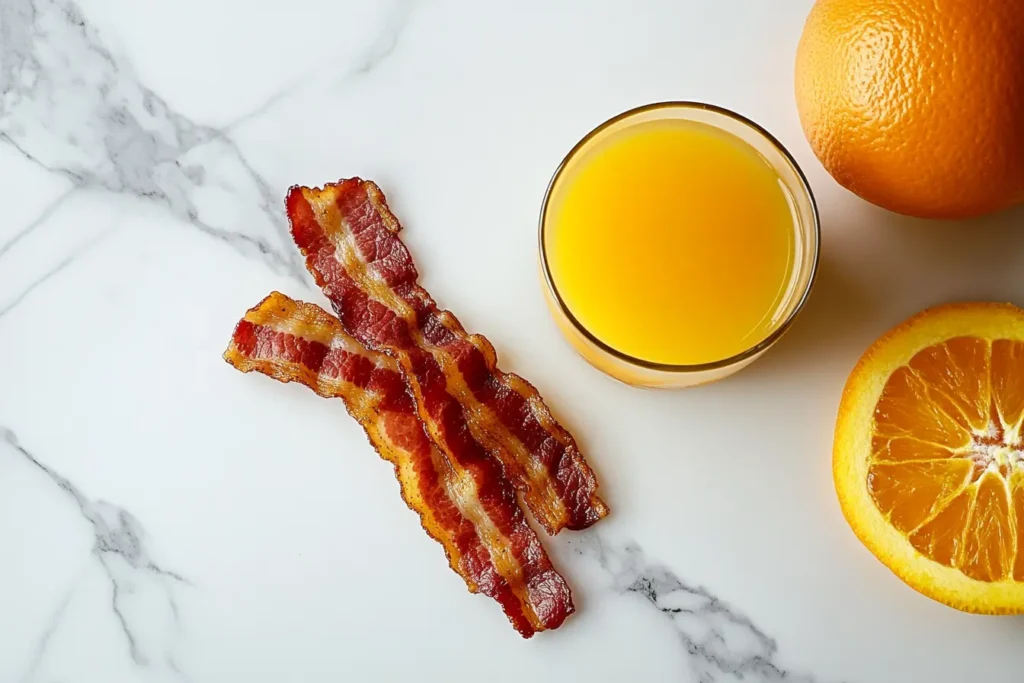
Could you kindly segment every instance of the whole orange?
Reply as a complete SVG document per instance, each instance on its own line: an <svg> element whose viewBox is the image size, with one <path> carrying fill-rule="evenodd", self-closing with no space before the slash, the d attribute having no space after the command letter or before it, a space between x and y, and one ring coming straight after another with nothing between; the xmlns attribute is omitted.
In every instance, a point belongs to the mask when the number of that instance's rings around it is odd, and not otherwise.
<svg viewBox="0 0 1024 683"><path fill-rule="evenodd" d="M920 217L955 218L981 215L1024 201L1024 0L818 0L810 13L799 44L796 63L796 94L801 123L814 151L830 174L842 185L870 202L897 212Z"/></svg>

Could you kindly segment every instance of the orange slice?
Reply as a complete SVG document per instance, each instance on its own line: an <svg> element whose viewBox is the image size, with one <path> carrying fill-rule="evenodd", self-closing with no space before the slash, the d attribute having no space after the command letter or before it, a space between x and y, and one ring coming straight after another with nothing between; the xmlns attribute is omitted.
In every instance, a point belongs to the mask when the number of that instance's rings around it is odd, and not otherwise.
<svg viewBox="0 0 1024 683"><path fill-rule="evenodd" d="M999 614L1024 612L1024 441L1021 434L1024 411L1024 310L1008 304L969 303L942 306L924 311L883 336L862 357L847 381L838 415L833 454L833 474L840 505L852 529L869 550L907 584L935 600L964 611Z"/></svg>

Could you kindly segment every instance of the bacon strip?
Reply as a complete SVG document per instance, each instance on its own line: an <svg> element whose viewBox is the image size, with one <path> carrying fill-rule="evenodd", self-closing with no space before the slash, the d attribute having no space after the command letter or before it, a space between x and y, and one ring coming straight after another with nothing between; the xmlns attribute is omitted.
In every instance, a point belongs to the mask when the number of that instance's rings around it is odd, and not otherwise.
<svg viewBox="0 0 1024 683"><path fill-rule="evenodd" d="M471 592L481 592L497 600L516 629L527 639L537 632L558 627L574 610L569 587L552 566L536 534L526 522L511 486L503 477L498 465L485 456L448 462L429 442L395 361L384 355L367 350L344 332L338 320L315 305L295 301L275 291L248 312L238 324L224 358L243 373L254 370L283 382L299 382L326 398L341 398L351 416L361 424L376 451L394 465L404 501L419 515L425 531L444 546L451 568L461 575Z"/></svg>
<svg viewBox="0 0 1024 683"><path fill-rule="evenodd" d="M609 509L596 495L596 478L579 451L574 439L553 417L534 387L520 377L498 370L495 350L483 336L468 334L451 312L439 310L429 294L417 284L418 274L407 249L398 237L400 226L375 183L353 178L318 189L292 187L286 201L293 237L306 259L307 267L330 300L345 329L367 348L386 353L398 361L417 403L418 412L433 442L449 457L459 458L459 448L474 448L460 435L468 429L474 440L501 463L507 476L523 494L527 506L548 532L586 528L606 515Z"/></svg>

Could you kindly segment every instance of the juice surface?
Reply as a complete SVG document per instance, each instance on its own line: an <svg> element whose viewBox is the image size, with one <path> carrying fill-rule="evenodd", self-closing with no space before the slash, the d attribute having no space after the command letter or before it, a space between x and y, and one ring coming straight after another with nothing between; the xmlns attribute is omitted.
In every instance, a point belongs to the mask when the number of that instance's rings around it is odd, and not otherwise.
<svg viewBox="0 0 1024 683"><path fill-rule="evenodd" d="M778 312L792 282L796 252L795 219L789 196L774 169L758 152L734 136L706 124L679 120L659 120L640 123L593 140L570 160L552 189L545 215L545 247L552 279L563 301L582 326L607 345L634 358L662 364L689 365L724 360L760 342L778 325Z"/></svg>

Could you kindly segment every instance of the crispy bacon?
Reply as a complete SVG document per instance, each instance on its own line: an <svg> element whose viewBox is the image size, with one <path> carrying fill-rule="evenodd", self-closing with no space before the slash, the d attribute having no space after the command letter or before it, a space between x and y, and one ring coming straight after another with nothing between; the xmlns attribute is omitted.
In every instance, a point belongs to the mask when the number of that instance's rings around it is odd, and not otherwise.
<svg viewBox="0 0 1024 683"><path fill-rule="evenodd" d="M539 631L557 628L574 610L568 585L552 566L536 534L526 522L510 484L503 477L499 465L484 455L474 458L469 455L449 461L431 445L394 359L368 350L346 334L337 319L315 305L295 301L275 291L247 313L238 324L224 358L243 373L254 370L284 382L299 382L326 398L341 398L351 416L363 427L374 449L394 466L406 504L419 514L424 530L443 545L451 567L464 579L471 592L481 592L497 600L516 629L526 638Z"/></svg>
<svg viewBox="0 0 1024 683"><path fill-rule="evenodd" d="M458 458L460 449L482 448L499 460L509 478L522 493L530 510L549 533L587 527L608 514L607 506L596 496L597 480L579 451L574 439L553 417L534 387L520 377L498 370L495 350L483 336L468 334L451 312L439 310L429 294L417 284L418 274L407 249L398 237L400 226L376 184L353 177L318 189L292 187L286 201L293 237L306 259L307 267L330 300L345 329L365 346L397 359L417 403L418 412L433 442L449 457Z"/></svg>

